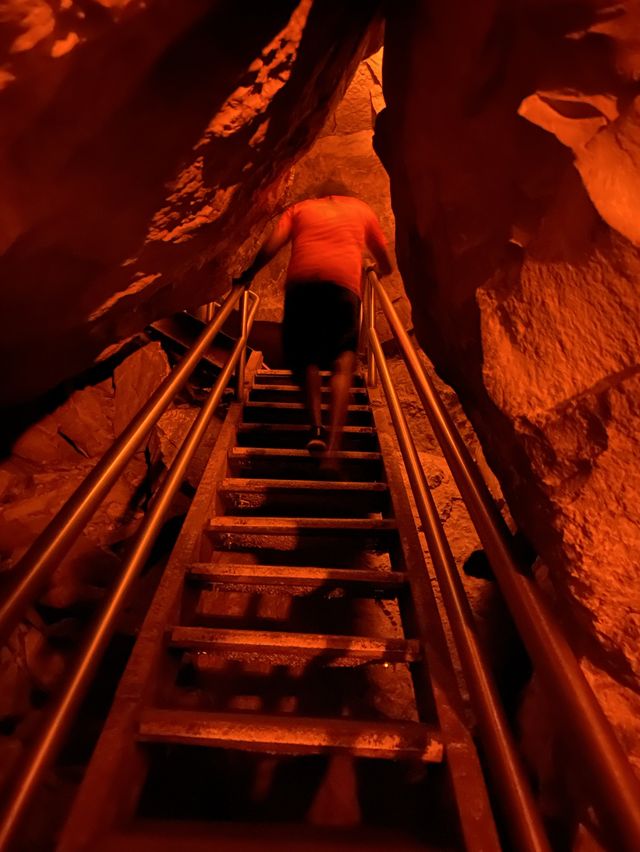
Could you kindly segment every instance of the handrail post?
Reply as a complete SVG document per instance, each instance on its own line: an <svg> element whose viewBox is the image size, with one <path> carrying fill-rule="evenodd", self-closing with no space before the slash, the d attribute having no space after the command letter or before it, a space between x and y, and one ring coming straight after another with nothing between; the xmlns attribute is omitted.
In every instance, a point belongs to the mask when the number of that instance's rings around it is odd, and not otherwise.
<svg viewBox="0 0 640 852"><path fill-rule="evenodd" d="M365 288L365 304L364 317L366 325L367 359L367 383L369 387L375 387L377 383L377 369L370 336L371 332L375 332L375 293L371 275L373 269L369 268L367 272Z"/></svg>
<svg viewBox="0 0 640 852"><path fill-rule="evenodd" d="M236 381L236 397L239 402L244 402L244 391L247 341L245 340L238 361ZM248 326L248 315L249 296L247 288L245 289L242 296L239 307L241 318L240 338L247 338Z"/></svg>

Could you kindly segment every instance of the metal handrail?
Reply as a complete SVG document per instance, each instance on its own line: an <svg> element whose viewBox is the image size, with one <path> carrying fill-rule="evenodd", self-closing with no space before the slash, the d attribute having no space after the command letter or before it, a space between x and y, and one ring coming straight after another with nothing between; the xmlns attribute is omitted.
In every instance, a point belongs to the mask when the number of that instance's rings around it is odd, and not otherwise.
<svg viewBox="0 0 640 852"><path fill-rule="evenodd" d="M366 302L369 348L379 374L418 511L462 666L491 773L500 795L504 817L508 824L515 848L522 852L543 852L550 849L539 815L510 731L484 650L478 636L474 618L413 439L395 389L373 320L374 302L372 289Z"/></svg>
<svg viewBox="0 0 640 852"><path fill-rule="evenodd" d="M549 605L532 579L525 574L514 550L510 535L485 483L454 423L420 361L417 353L374 271L369 269L367 286L379 300L435 434L487 555L505 600L536 670L559 714L568 741L573 743L577 755L587 768L596 806L603 821L616 838L620 849L635 852L640 848L640 784L611 726L581 670L578 661Z"/></svg>
<svg viewBox="0 0 640 852"><path fill-rule="evenodd" d="M207 326L177 367L160 385L88 475L23 556L12 573L16 576L5 598L0 603L0 645L5 643L29 607L43 591L49 578L85 527L118 478L145 437L170 403L186 382L213 339L246 291L241 287L233 287L211 324Z"/></svg>
<svg viewBox="0 0 640 852"><path fill-rule="evenodd" d="M6 852L19 827L43 774L53 761L61 746L111 637L117 620L133 583L144 565L174 497L180 486L190 463L207 429L237 364L244 383L242 361L259 300L255 293L244 291L242 334L188 433L171 465L150 509L137 532L119 580L111 591L101 614L86 640L76 663L62 685L37 738L31 748L0 819L0 852ZM249 314L247 308L250 296L254 303Z"/></svg>

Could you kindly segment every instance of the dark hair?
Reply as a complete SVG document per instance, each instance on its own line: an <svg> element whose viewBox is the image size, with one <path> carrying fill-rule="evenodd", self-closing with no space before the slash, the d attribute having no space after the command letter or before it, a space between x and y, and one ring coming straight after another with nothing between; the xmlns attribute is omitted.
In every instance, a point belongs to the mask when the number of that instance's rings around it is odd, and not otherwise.
<svg viewBox="0 0 640 852"><path fill-rule="evenodd" d="M348 188L344 183L337 179L329 178L316 186L312 194L312 197L321 198L331 195L335 195L357 197L357 194Z"/></svg>

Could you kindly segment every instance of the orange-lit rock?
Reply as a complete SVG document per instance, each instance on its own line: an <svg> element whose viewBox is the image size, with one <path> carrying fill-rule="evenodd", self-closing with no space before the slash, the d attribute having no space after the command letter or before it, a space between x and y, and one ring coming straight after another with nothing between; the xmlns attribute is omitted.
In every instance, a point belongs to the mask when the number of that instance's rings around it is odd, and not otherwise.
<svg viewBox="0 0 640 852"><path fill-rule="evenodd" d="M637 96L640 62L638 3L533 1L515 6L460 0L452 3L414 4L412 12L390 5L386 35L384 88L387 107L377 125L376 144L389 171L397 223L396 249L420 341L440 372L457 389L517 520L548 566L561 613L598 694L629 752L640 756L640 735L630 713L640 688L640 587L636 579L640 556L640 389L637 376L640 347L638 188L640 173Z"/></svg>
<svg viewBox="0 0 640 852"><path fill-rule="evenodd" d="M101 600L122 567L119 545L133 534L143 513L144 503L169 456L161 423L148 442L151 451L159 443L163 451L153 460L147 458L144 442L81 534L51 576L37 604L47 613L46 623L33 607L13 634L8 645L0 650L0 754L10 762L23 734L29 737L39 694L48 692L60 677L68 656L78 645L82 611ZM113 442L116 434L153 392L168 372L168 361L159 343L150 343L120 361L111 378L72 393L67 400L25 431L15 443L12 455L0 462L0 573L11 571L32 543ZM20 735L16 742L1 735L14 730ZM183 408L170 409L164 414L163 421Z"/></svg>
<svg viewBox="0 0 640 852"><path fill-rule="evenodd" d="M23 433L14 444L12 455L0 463L0 479L6 483L4 493L0 494L0 570L11 568L89 472L112 443L124 420L128 422L168 372L168 363L159 343L151 343L135 352L120 363L113 378L74 392L68 400ZM53 606L66 606L80 599L92 599L120 562L104 549L128 536L131 525L140 515L138 488L148 473L143 444L87 526L83 535L54 574L45 602Z"/></svg>
<svg viewBox="0 0 640 852"><path fill-rule="evenodd" d="M279 197L279 180L318 132L362 54L377 3L297 0L258 4L206 0L52 3L41 0L10 0L3 5L0 28L5 53L0 58L0 309L4 371L0 403L31 397L88 364L103 348L143 327L151 319L206 300L223 289L250 259L255 241Z"/></svg>

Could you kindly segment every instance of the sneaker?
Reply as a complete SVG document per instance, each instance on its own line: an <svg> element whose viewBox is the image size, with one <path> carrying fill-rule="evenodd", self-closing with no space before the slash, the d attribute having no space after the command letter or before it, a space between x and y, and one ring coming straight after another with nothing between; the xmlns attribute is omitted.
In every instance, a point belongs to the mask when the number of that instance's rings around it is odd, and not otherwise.
<svg viewBox="0 0 640 852"><path fill-rule="evenodd" d="M307 450L312 453L318 453L323 452L327 449L326 436L326 431L323 427L319 427L312 427L310 437L306 445Z"/></svg>

